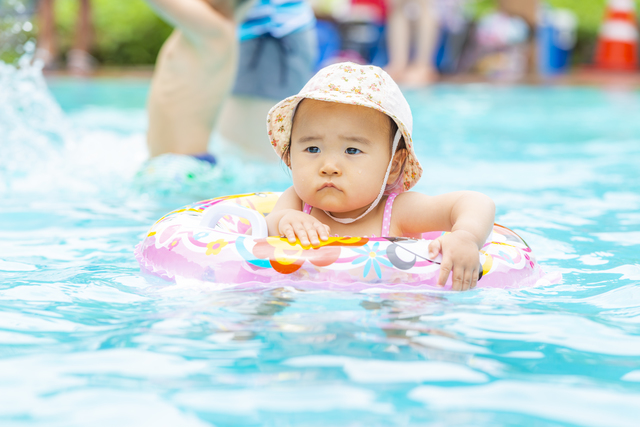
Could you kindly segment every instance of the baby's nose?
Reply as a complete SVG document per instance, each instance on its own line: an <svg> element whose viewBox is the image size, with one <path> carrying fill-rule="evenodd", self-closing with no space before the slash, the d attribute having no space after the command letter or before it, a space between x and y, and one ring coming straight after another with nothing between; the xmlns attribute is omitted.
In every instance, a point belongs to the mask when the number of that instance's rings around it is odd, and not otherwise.
<svg viewBox="0 0 640 427"><path fill-rule="evenodd" d="M338 166L333 162L326 162L323 166L321 170L322 175L338 175L340 174L340 170Z"/></svg>

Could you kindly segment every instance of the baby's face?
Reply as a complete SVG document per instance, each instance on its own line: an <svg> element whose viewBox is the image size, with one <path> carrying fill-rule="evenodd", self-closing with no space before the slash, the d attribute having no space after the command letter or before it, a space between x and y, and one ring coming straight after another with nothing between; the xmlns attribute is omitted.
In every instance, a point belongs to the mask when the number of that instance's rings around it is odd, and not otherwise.
<svg viewBox="0 0 640 427"><path fill-rule="evenodd" d="M385 173L391 158L389 118L385 114L369 108L358 106L305 99L297 108L291 135L290 158L294 189L301 199L312 206L330 212L338 217L356 216L375 200L382 186Z"/></svg>

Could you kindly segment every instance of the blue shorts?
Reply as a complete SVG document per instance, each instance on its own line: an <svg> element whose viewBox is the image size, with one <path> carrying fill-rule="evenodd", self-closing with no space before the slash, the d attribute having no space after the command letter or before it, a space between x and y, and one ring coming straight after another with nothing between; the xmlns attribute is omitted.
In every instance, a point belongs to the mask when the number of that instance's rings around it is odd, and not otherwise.
<svg viewBox="0 0 640 427"><path fill-rule="evenodd" d="M276 38L268 34L240 42L239 65L235 84L232 93L235 95L257 97L278 100L297 94L313 75L316 63L318 47L315 28L307 28L296 31L281 38Z"/></svg>

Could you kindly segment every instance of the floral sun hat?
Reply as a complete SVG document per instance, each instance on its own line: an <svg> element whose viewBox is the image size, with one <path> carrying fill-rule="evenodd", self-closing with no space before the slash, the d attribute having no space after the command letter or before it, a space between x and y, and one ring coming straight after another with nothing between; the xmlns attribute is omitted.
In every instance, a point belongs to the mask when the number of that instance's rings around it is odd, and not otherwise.
<svg viewBox="0 0 640 427"><path fill-rule="evenodd" d="M365 66L347 62L330 65L320 70L303 88L298 94L282 100L269 111L267 119L267 130L272 145L278 155L282 158L290 143L293 117L298 104L306 98L323 101L363 106L377 110L391 117L395 122L404 139L408 154L405 164L403 180L403 190L408 190L418 181L422 174L422 170L415 153L411 136L413 120L410 108L400 89L387 73L378 67L369 65Z"/></svg>

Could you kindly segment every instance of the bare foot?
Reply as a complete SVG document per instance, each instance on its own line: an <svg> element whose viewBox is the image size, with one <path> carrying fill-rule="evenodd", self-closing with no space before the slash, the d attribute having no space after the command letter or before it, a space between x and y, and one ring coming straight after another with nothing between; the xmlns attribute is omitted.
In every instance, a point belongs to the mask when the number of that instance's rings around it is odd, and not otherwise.
<svg viewBox="0 0 640 427"><path fill-rule="evenodd" d="M47 71L56 69L60 66L56 59L54 54L48 49L44 48L37 48L34 55L33 62L42 62L43 70Z"/></svg>
<svg viewBox="0 0 640 427"><path fill-rule="evenodd" d="M439 75L437 71L434 67L427 65L421 65L413 64L408 67L401 81L405 86L417 88L426 86L435 83L438 79Z"/></svg>
<svg viewBox="0 0 640 427"><path fill-rule="evenodd" d="M402 68L404 67L397 66L389 65L385 67L384 68L384 69L394 81L398 84L404 83L403 82L404 76L406 71Z"/></svg>
<svg viewBox="0 0 640 427"><path fill-rule="evenodd" d="M81 76L86 76L90 74L94 71L96 63L95 58L85 51L77 49L71 49L67 54L67 67L70 73L74 75Z"/></svg>

